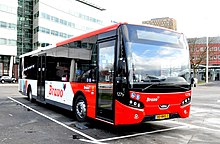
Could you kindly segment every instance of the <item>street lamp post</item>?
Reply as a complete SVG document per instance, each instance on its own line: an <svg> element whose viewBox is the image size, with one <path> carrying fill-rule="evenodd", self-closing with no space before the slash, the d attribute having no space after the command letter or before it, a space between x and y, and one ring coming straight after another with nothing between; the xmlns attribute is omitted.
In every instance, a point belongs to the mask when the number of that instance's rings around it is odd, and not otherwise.
<svg viewBox="0 0 220 144"><path fill-rule="evenodd" d="M206 83L208 83L208 73L209 67L208 69L209 65L208 66L209 58L209 53L208 55L209 51L208 40L208 35L206 38L206 49L207 47L206 52Z"/></svg>

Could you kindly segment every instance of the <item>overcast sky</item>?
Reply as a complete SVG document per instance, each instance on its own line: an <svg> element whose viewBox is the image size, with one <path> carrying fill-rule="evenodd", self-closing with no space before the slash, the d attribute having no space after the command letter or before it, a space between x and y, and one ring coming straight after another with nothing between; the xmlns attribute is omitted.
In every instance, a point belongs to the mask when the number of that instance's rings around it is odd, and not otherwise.
<svg viewBox="0 0 220 144"><path fill-rule="evenodd" d="M90 0L90 2L94 3L108 10L104 13L108 13L112 20L137 24L141 24L142 21L147 20L154 18L168 17L173 18L177 20L177 31L182 32L189 38L191 37L214 36L220 36L220 0Z"/></svg>

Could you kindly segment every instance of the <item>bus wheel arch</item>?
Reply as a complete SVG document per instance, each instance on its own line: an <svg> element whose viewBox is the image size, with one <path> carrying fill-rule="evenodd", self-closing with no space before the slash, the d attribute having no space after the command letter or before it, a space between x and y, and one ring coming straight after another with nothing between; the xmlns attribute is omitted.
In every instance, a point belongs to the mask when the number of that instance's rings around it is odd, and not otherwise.
<svg viewBox="0 0 220 144"><path fill-rule="evenodd" d="M73 104L73 109L74 115L77 120L77 121L82 122L86 121L87 115L87 103L86 99L84 95L81 91L80 91L76 93L74 97Z"/></svg>
<svg viewBox="0 0 220 144"><path fill-rule="evenodd" d="M33 96L32 93L31 85L28 85L27 93L28 99L30 102L34 102Z"/></svg>

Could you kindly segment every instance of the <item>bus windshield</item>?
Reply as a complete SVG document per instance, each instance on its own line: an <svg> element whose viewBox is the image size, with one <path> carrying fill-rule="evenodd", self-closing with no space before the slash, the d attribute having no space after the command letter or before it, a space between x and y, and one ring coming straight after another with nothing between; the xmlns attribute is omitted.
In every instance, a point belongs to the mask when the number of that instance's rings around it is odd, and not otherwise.
<svg viewBox="0 0 220 144"><path fill-rule="evenodd" d="M140 26L128 25L126 28L127 34L126 41L125 45L128 64L129 79L130 87L133 88L133 85L142 84L167 83L173 84L188 85L190 82L190 74L189 53L185 38L183 35L178 33L161 29ZM132 28L129 32L129 30L132 26Z"/></svg>

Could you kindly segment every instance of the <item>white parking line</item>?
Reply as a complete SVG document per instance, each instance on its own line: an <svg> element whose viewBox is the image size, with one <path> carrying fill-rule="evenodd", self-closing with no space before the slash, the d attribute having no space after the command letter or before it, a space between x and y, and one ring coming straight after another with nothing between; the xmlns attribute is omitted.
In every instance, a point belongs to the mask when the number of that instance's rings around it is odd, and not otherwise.
<svg viewBox="0 0 220 144"><path fill-rule="evenodd" d="M10 97L8 97L9 99L27 108L28 109L29 109L34 112L52 121L70 130L88 139L92 141L93 141L93 142L98 144L99 142L94 138L90 136L79 131L68 126L63 123L60 122L42 113L24 104Z"/></svg>
<svg viewBox="0 0 220 144"><path fill-rule="evenodd" d="M192 125L194 124L189 124L181 122L170 120L166 120L168 121L160 121L162 122L166 122L170 123L177 124L189 127L190 128L194 128L203 129L211 131L220 132L220 129L214 129L200 126Z"/></svg>
<svg viewBox="0 0 220 144"><path fill-rule="evenodd" d="M172 130L186 128L186 127L193 128L203 129L218 132L220 132L220 130L213 129L205 127L198 126L181 122L175 121L173 120L159 121L159 123L171 123L181 125L176 127L164 129L152 131L148 132L138 133L135 134L122 136L109 138L104 139L100 139L98 140L88 135L81 132L66 125L65 124L58 121L30 107L10 97L8 97L8 98L17 103L23 106L40 115L62 126L84 137L88 139L80 139L78 140L91 143L100 144L104 144L103 142L115 140L121 139L134 137L138 136L151 134L161 132L170 131Z"/></svg>
<svg viewBox="0 0 220 144"><path fill-rule="evenodd" d="M187 127L188 126L179 126L171 128L170 128L158 130L148 132L138 133L135 134L122 136L109 138L96 140L99 142L103 142L115 140L129 138L138 136L151 134L155 133L168 131L172 130L179 129ZM82 139L80 139L81 141L90 142L90 141Z"/></svg>

